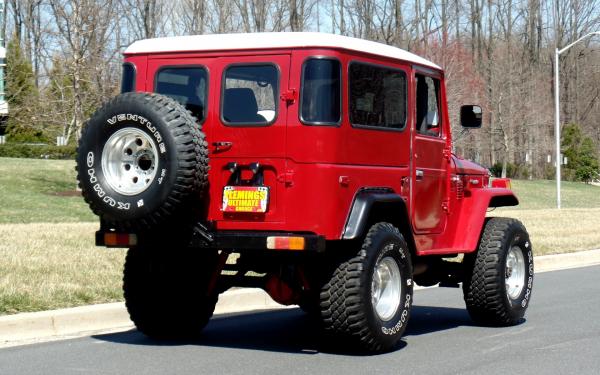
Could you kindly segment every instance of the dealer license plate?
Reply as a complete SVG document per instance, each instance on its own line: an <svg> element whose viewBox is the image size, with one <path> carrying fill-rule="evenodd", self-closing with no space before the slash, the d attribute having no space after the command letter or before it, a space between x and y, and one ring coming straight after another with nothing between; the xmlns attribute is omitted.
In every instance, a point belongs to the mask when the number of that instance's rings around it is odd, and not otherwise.
<svg viewBox="0 0 600 375"><path fill-rule="evenodd" d="M225 212L240 212L263 213L267 211L269 196L269 188L264 186L225 186L223 192L223 203L222 210Z"/></svg>

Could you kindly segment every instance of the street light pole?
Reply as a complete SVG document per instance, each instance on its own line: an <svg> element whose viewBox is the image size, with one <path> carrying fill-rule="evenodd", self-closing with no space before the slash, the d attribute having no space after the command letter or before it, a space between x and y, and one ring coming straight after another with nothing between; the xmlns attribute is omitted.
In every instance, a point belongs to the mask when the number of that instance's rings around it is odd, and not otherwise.
<svg viewBox="0 0 600 375"><path fill-rule="evenodd" d="M560 209L561 207L561 175L560 152L560 95L559 91L560 87L559 82L559 59L560 53L558 47L555 50L555 80L554 78L555 86L555 145L556 153L555 158L556 162L556 174L557 208Z"/></svg>
<svg viewBox="0 0 600 375"><path fill-rule="evenodd" d="M556 180L557 202L557 208L561 209L561 163L560 142L560 91L559 78L559 59L560 55L581 41L594 35L600 35L600 31L592 32L587 34L570 44L559 50L557 47L555 50L555 77L554 81L555 85L555 138L556 156L555 154L556 164Z"/></svg>

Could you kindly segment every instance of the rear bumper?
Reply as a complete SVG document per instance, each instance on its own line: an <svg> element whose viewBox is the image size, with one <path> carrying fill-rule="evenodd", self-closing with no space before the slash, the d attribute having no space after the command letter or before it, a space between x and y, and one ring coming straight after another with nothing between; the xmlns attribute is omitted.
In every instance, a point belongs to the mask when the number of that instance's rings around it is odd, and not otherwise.
<svg viewBox="0 0 600 375"><path fill-rule="evenodd" d="M238 252L243 251L274 251L278 252L287 251L297 251L320 252L324 251L326 242L324 236L308 233L278 232L236 231L218 231L212 232L194 233L189 243L189 247L196 248L206 248ZM96 246L114 247L154 246L158 245L169 244L170 241L163 235L159 242L153 234L135 233L119 233L100 230L96 232ZM267 245L268 238L274 237L281 238L302 238L304 241L303 249L269 249Z"/></svg>

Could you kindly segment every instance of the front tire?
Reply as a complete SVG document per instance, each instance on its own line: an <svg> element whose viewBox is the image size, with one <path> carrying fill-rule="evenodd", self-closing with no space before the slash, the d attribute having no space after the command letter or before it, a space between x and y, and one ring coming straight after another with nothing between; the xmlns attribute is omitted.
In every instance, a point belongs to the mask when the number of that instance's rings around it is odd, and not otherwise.
<svg viewBox="0 0 600 375"><path fill-rule="evenodd" d="M216 254L183 248L167 252L152 248L130 248L125 261L123 287L126 306L132 320L140 332L154 338L172 338L193 337L199 334L213 314L218 297L217 293L208 293L207 289L211 275L216 265Z"/></svg>
<svg viewBox="0 0 600 375"><path fill-rule="evenodd" d="M320 296L321 316L326 334L331 335L341 343L347 343L368 351L377 352L390 350L397 344L405 330L410 314L413 293L412 272L412 265L409 251L402 235L392 224L381 222L371 227L359 251L349 259L340 262L329 279L323 287Z"/></svg>
<svg viewBox="0 0 600 375"><path fill-rule="evenodd" d="M530 303L534 272L532 249L528 234L522 223L517 220L508 218L489 218L485 224L478 249L475 254L469 254L465 259L466 271L467 275L463 284L464 297L469 314L476 323L493 326L508 326L517 324L521 322Z"/></svg>

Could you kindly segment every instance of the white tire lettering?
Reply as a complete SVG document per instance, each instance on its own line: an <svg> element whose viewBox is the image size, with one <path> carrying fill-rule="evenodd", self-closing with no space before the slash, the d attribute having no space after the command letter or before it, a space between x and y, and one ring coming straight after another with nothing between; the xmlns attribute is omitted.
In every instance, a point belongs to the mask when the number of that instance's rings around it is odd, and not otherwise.
<svg viewBox="0 0 600 375"><path fill-rule="evenodd" d="M391 328L382 327L381 329L383 334L388 335L393 335L401 331L401 329L407 321L410 307L411 303L411 295L407 293L403 310L399 321Z"/></svg>
<svg viewBox="0 0 600 375"><path fill-rule="evenodd" d="M91 169L88 169L89 180L91 184L95 184L97 181L97 179L95 175L95 170L93 168L89 168Z"/></svg>
<svg viewBox="0 0 600 375"><path fill-rule="evenodd" d="M102 188L97 182L93 187L97 194L100 198L103 198L106 194L104 190Z"/></svg>
<svg viewBox="0 0 600 375"><path fill-rule="evenodd" d="M113 198L109 196L105 196L103 199L103 201L111 206L111 207L115 207L116 206L116 202Z"/></svg>
<svg viewBox="0 0 600 375"><path fill-rule="evenodd" d="M166 146L164 145L162 136L155 126L150 121L143 117L135 114L126 113L122 113L107 119L108 124L113 125L117 124L119 122L127 121L132 122L136 122L143 126L145 126L154 137L159 147L161 153L166 153Z"/></svg>
<svg viewBox="0 0 600 375"><path fill-rule="evenodd" d="M94 163L94 155L92 151L88 152L86 159L87 166L88 168L92 168Z"/></svg>
<svg viewBox="0 0 600 375"><path fill-rule="evenodd" d="M129 210L131 205L130 204L130 203L117 202L118 206L117 208L120 210Z"/></svg>

